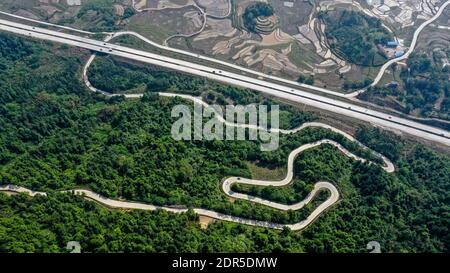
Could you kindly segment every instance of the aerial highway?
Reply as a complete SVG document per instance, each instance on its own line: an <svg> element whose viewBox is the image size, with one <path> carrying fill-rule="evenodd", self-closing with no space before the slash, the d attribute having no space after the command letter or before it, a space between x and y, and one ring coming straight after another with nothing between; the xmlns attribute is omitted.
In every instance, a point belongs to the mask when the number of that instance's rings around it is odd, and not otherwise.
<svg viewBox="0 0 450 273"><path fill-rule="evenodd" d="M314 188L305 199L295 204L287 205L236 192L231 189L233 184L243 184L259 186L268 186L281 187L292 183L294 176L294 161L297 156L304 151L326 144L334 146L346 156L357 161L367 162L367 160L356 155L349 151L343 146L335 141L327 139L323 139L315 142L304 144L291 152L288 157L286 177L279 181L270 181L237 177L229 177L222 182L222 189L224 193L233 198L240 199L270 207L276 209L285 211L290 210L299 210L313 201L315 196L321 191L325 190L329 192L330 196L323 202L318 205L305 219L297 223L285 225L278 223L249 219L228 215L214 211L201 208L192 208L196 214L220 220L233 222L248 225L280 229L287 227L295 231L304 229L329 208L339 201L340 195L336 187L330 182L322 181L315 183ZM133 202L117 200L106 198L92 191L84 189L73 189L75 190L64 191L84 196L86 199L95 201L100 204L110 208L148 210L155 210L160 209L174 213L182 213L187 212L187 208L178 208ZM275 131L282 134L293 134L312 127L328 129L343 136L349 140L356 143L365 150L371 150L365 146L350 135L340 130L329 125L317 122L310 122L293 129L285 129L273 128L267 129L272 132ZM117 94L112 94L98 89L91 85L87 76L87 70L95 57L94 53L88 60L83 70L83 79L89 90L100 93L108 97L117 96ZM33 191L19 186L11 185L0 186L0 191L23 193L33 196L40 195L46 196L47 193ZM195 97L190 95L160 92L158 94L165 97L179 97L200 104L206 108L210 108L215 111L210 105L203 101L201 97ZM260 130L268 130L257 125L247 124L231 123L227 121L220 115L214 115L219 121L229 126ZM382 167L386 172L391 173L395 171L395 166L389 159L378 153L370 151L383 161ZM125 97L130 98L138 98L143 96L143 94L126 94Z"/></svg>
<svg viewBox="0 0 450 273"><path fill-rule="evenodd" d="M78 36L5 20L0 20L0 30L27 36L33 38L56 42L100 52L155 65L186 73L203 77L228 84L251 89L276 97L303 104L370 123L376 126L382 127L393 131L405 133L410 135L450 146L450 133L444 130L426 125L403 118L398 117L378 111L368 109L351 103L330 98L320 95L311 93L298 89L250 77L176 59L148 52L93 39Z"/></svg>
<svg viewBox="0 0 450 273"><path fill-rule="evenodd" d="M262 79L269 79L281 83L295 86L304 89L323 93L338 97L349 98L356 100L358 95L368 89L366 88L349 93L344 93L315 86L301 83L280 77L270 75L251 69L247 68L225 61L180 49L175 48L165 45L159 44L134 31L123 31L111 33L106 32L96 33L59 25L37 20L1 11L0 14L35 23L48 26L90 35L101 34L106 34L113 38L123 35L129 35L134 36L155 47L163 50L180 54L198 59L232 68L258 77ZM420 35L425 28L427 26L439 18L450 3L450 0L449 0L442 4L439 8L434 16L421 24L415 31L413 35L413 38L407 52L403 55L389 61L382 66L374 80L370 86L374 86L378 84L382 78L386 70L394 63L407 59L414 50ZM136 11L141 12L146 10L137 9L134 1L133 0L133 6ZM232 11L229 9L228 14Z"/></svg>

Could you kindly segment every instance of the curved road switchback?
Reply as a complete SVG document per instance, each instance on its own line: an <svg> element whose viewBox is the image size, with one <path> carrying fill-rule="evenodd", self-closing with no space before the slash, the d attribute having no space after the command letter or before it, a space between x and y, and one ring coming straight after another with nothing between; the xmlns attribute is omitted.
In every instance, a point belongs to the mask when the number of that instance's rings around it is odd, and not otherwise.
<svg viewBox="0 0 450 273"><path fill-rule="evenodd" d="M308 226L325 211L333 205L339 200L339 193L336 187L332 183L324 181L317 182L312 190L305 199L298 203L291 205L282 204L245 194L238 193L231 191L231 186L236 183L259 186L272 186L279 187L288 185L292 180L294 176L294 171L293 164L295 159L301 152L325 144L332 145L336 147L347 156L359 161L366 162L366 160L355 155L347 150L338 143L327 139L303 145L291 152L288 158L288 168L286 177L280 181L274 181L256 180L238 177L232 177L228 178L223 182L222 187L224 193L233 198L240 199L281 210L298 210L312 202L317 193L323 190L327 190L330 194L328 198L313 210L311 214L306 219L294 224L289 224L285 225L277 223L249 219L228 215L210 210L199 208L192 208L196 214L209 217L220 220L238 223L247 225L280 229L287 227L294 231L302 230ZM119 209L124 209L155 210L160 209L174 213L184 213L188 211L187 209L151 205L142 203L116 200L104 197L92 191L83 189L61 191L63 192L72 192L77 195L81 195L87 199L95 201L107 207ZM12 185L4 185L0 187L0 191L22 193L28 194L32 196L40 195L47 196L48 193L33 191L23 187ZM389 162L388 166L383 167L386 171L393 172L393 164Z"/></svg>
<svg viewBox="0 0 450 273"><path fill-rule="evenodd" d="M7 31L40 39L63 43L113 55L154 64L173 69L256 90L287 99L304 103L310 100L323 103L323 97L314 98L304 95L301 90L296 90L260 80L251 78L182 61L107 43L110 39L123 34L111 34L105 42L80 37L16 23L0 20L0 29ZM324 139L316 142L303 145L291 152L288 158L286 177L280 181L272 181L258 180L236 177L227 178L222 184L222 189L224 193L231 197L245 200L281 210L298 210L309 204L320 190L326 190L330 192L328 199L322 203L304 220L296 224L286 225L240 218L208 210L197 208L193 209L197 214L211 217L216 219L250 225L280 229L286 226L294 230L299 230L303 229L313 222L319 215L339 200L339 193L335 186L329 182L321 181L316 183L312 192L301 202L291 205L282 204L244 194L233 192L231 189L232 185L237 183L260 186L285 186L291 182L293 177L293 163L297 155L306 150L325 144L332 145L336 147L347 156L356 160L363 162L367 161L351 153L338 143L331 140ZM73 189L74 194L80 194L103 205L114 208L152 210L161 209L176 213L185 212L188 210L168 207L161 207L140 203L115 200L103 197L89 190ZM283 134L296 133L308 127L320 127L329 129L344 136L351 141L356 141L353 137L337 129L323 123L306 123L298 128L291 130L276 129ZM0 191L22 192L33 196L46 193L33 191L12 185L0 186ZM94 59L94 54L88 61L83 72L84 81L91 91L99 92L107 96L116 96L100 90L92 86L87 78L87 69ZM158 95L172 97L177 96L209 106L199 98L186 95L162 93ZM384 163L383 169L389 173L395 170L393 163L383 156L376 154L381 157ZM352 108L358 106L349 105L341 108L337 113L349 115L342 109L347 108L351 113ZM435 135L441 135L440 140L448 139L447 132L435 131ZM372 114L373 111L363 108L356 111L360 113ZM126 98L137 98L143 96L140 94L126 94ZM328 107L337 107L338 101L330 100ZM429 126L419 125L420 129L425 131L430 130ZM251 125L233 124L233 126L251 128ZM416 123L407 121L406 125L413 128ZM190 53L188 54L201 59L201 55ZM387 120L396 121L397 117L388 117ZM262 78L269 78L268 75L263 74ZM369 122L374 118L366 118ZM357 143L367 149L362 143ZM133 33L132 35L139 36L139 34ZM315 104L309 101L309 105ZM254 74L258 72L249 71ZM147 39L152 44L156 44ZM204 57L216 61L212 58ZM235 65L225 63L230 66ZM238 65L238 69L243 70Z"/></svg>
<svg viewBox="0 0 450 273"><path fill-rule="evenodd" d="M259 186L272 186L279 187L288 185L292 180L294 176L294 169L293 164L296 157L304 151L325 144L332 145L336 147L345 155L355 160L366 162L366 160L355 155L336 142L331 140L324 139L316 142L303 145L291 152L288 158L287 167L287 175L282 181L271 181L259 180L237 177L231 177L226 179L222 184L222 189L225 194L233 198L239 199L281 210L300 210L306 205L312 202L317 193L323 190L327 190L330 194L328 198L314 209L310 215L305 219L298 223L286 225L275 223L241 218L201 208L194 208L193 211L199 215L207 216L215 219L248 225L280 229L287 227L295 231L304 229L309 225L326 210L333 205L339 200L339 193L336 187L332 183L324 181L317 182L312 190L305 199L295 204L289 205L279 203L248 195L235 192L231 190L232 185L238 183ZM155 210L160 209L174 213L182 213L187 212L187 209L150 205L142 203L116 200L104 197L92 191L83 189L74 189L66 192L72 192L78 195L82 195L87 199L95 201L100 204L111 208L124 209ZM351 141L356 142L365 149L369 149L348 134L328 125L320 123L306 123L301 126L291 130L271 129L283 134L290 134L299 132L310 127L318 127L328 129L340 134ZM34 196L39 195L48 195L43 192L36 192L25 188L12 185L0 186L0 191L24 193ZM95 58L95 53L89 59L83 70L83 78L89 90L100 93L107 96L115 96L115 95L95 88L90 83L87 76L87 70L89 66ZM160 96L173 97L180 97L201 104L205 107L211 107L200 98L187 95L168 93L159 93ZM242 127L253 129L263 130L265 129L254 125L230 123L223 119L220 115L216 115L220 121L225 123L229 126ZM394 172L395 168L391 161L379 154L375 153L383 160L384 164L383 169L388 172ZM137 98L142 96L142 94L128 94L124 97L131 98Z"/></svg>
<svg viewBox="0 0 450 273"><path fill-rule="evenodd" d="M286 226L293 230L299 230L303 229L313 222L323 212L339 200L339 192L332 183L324 181L317 182L314 186L314 188L305 199L295 204L289 205L279 203L245 194L234 192L231 189L232 185L238 183L259 186L271 186L280 187L285 186L292 182L294 175L294 171L293 164L296 157L304 151L325 144L332 145L336 147L345 155L355 160L366 162L366 160L355 155L338 143L331 140L326 139L303 145L291 152L288 158L287 167L287 175L282 181L271 181L259 180L237 177L232 177L225 179L222 184L222 189L224 193L233 198L240 199L281 210L297 210L301 209L312 201L318 192L322 190L327 190L330 194L326 201L322 202L306 219L298 223L289 225L284 225L269 222L259 221L226 215L214 211L198 208L193 209L197 214L221 220L235 222L243 224L281 229ZM82 194L87 198L109 207L127 209L137 209L150 210L161 209L177 213L186 212L186 209L177 209L169 207L160 207L141 203L121 201L106 198L88 190L73 190L77 194ZM275 129L269 131L277 131L283 134L291 134L299 132L310 127L318 127L328 129L343 136L351 141L356 142L365 149L369 149L348 134L340 130L325 124L312 122L313 123L306 123L299 127L291 130ZM93 87L87 76L87 70L95 57L94 53L86 64L83 70L83 79L89 89L94 92L99 92L104 95L109 96L116 96L116 94L111 94ZM168 97L180 97L202 105L204 108L211 107L200 98L188 95L181 94L165 93L162 92L158 95ZM230 123L225 120L219 115L215 115L219 120L229 126L261 130L265 129L255 125ZM390 173L396 171L393 163L385 157L375 152L384 162L383 169ZM125 97L130 98L137 98L142 96L142 94L126 94ZM10 186L5 186L4 190L10 189ZM213 107L209 109L215 111Z"/></svg>
<svg viewBox="0 0 450 273"><path fill-rule="evenodd" d="M104 32L97 33L75 29L70 27L62 26L32 19L0 11L0 14L7 15L19 19L48 26L64 29L90 35L99 34L106 34L111 35L114 37L118 37L124 35L130 35L142 40L150 45L163 50L176 53L206 61L218 64L247 73L254 75L263 79L268 79L302 88L311 90L339 97L352 98L359 94L360 91L356 91L348 94L310 85L305 84L295 81L267 74L251 69L240 66L235 64L192 52L170 47L164 44L162 45L153 41L138 33L131 31L122 31L110 33Z"/></svg>

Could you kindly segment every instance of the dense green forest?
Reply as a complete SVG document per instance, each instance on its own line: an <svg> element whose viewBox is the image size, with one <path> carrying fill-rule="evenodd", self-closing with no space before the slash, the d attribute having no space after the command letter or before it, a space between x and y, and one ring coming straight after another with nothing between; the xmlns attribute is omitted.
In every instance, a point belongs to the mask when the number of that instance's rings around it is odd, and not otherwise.
<svg viewBox="0 0 450 273"><path fill-rule="evenodd" d="M206 80L201 78L194 78L177 73L171 73L167 71L160 70L152 66L138 66L122 61L119 66L116 60L110 57L98 57L89 68L88 73L89 79L94 86L104 91L111 93L142 93L146 91L158 92L163 91L167 91L180 92L197 96L209 89L209 87Z"/></svg>
<svg viewBox="0 0 450 273"><path fill-rule="evenodd" d="M369 17L359 12L344 10L337 10L335 11L320 12L318 16L326 25L325 33L329 44L334 53L353 63L365 66L375 66L383 64L386 60L382 55L378 53L377 44L384 44L392 38L388 31L382 26L381 20Z"/></svg>
<svg viewBox="0 0 450 273"><path fill-rule="evenodd" d="M309 210L285 213L243 201L231 202L221 191L219 185L223 178L231 175L253 177L248 162L264 167L285 168L287 155L300 145L325 138L334 139L356 154L375 160L374 156L328 130L311 128L300 133L282 137L280 150L268 153L260 152L258 142L242 141L216 141L192 142L174 141L170 136L172 106L185 102L180 99L160 98L145 86L146 96L139 100L126 100L120 97L110 99L88 92L81 82L81 69L88 56L88 52L55 45L37 43L0 34L0 152L0 184L15 184L50 192L49 198L0 195L0 252L28 251L61 251L69 240L80 240L84 251L191 252L234 251L247 252L296 251L319 252L364 252L367 241L376 240L381 243L383 251L434 252L448 252L450 245L448 225L450 215L449 196L450 158L417 144L405 141L371 128L361 128L357 138L395 161L398 171L393 175L385 173L379 166L359 163L345 157L337 149L327 145L305 152L295 161L296 183L283 189L269 189L268 197L288 203L299 200L316 181L325 180L335 183L343 198L337 205L319 217L315 223L302 232L278 231L218 222L201 231L193 214L174 215L164 212L114 211L66 194L57 194L57 190L84 186L109 197L118 197L160 205L173 205L207 208L238 216L290 224L304 219ZM225 100L246 101L252 98L251 91L223 87ZM177 75L170 86L182 86L187 76ZM212 85L209 99L216 100L219 86ZM155 78L150 71L145 80ZM120 79L111 88L122 84Z"/></svg>
<svg viewBox="0 0 450 273"><path fill-rule="evenodd" d="M439 60L425 54L412 54L407 61L407 66L402 68L395 66L391 69L395 71L400 70L400 75L397 84L386 86L373 88L361 96L362 99L369 100L374 100L376 96L385 99L392 97L396 99L401 106L401 110L408 114L414 113L426 117L435 117L445 119L450 119L450 84L449 80L450 74L450 70L447 66L443 67Z"/></svg>
<svg viewBox="0 0 450 273"><path fill-rule="evenodd" d="M2 136L2 150L0 180L2 184L12 183L46 191L79 187L88 187L106 196L116 197L121 196L131 200L139 200L160 205L182 205L203 207L240 216L286 223L300 221L306 212L279 213L275 210L241 201L230 203L218 186L223 177L232 175L251 176L246 162L258 160L262 163L284 166L288 153L299 145L324 138L335 139L357 153L364 154L355 144L344 140L341 136L326 130L309 130L295 136L277 151L270 153L260 152L258 143L244 141L178 142L171 139L170 130L173 120L170 115L173 106L186 102L179 99L158 98L150 93L139 101L127 101L123 99L107 100L87 93L73 73L73 67L80 67L81 59L75 61L73 57L61 57L59 62L48 62L51 52L24 44L19 39L17 47L23 47L32 52L10 66L11 74L16 70L15 65L21 65L30 58L36 62L37 71L25 65L23 76L32 75L37 80L26 87L33 93L27 98L20 94L21 86L11 86L7 73L1 88L8 91L1 94L12 101L6 100L2 120L5 129ZM55 69L44 69L40 62L55 65ZM71 85L77 85L73 95L66 95ZM25 101L19 105L11 94ZM88 103L93 97L101 101ZM57 93L46 91L55 89Z"/></svg>

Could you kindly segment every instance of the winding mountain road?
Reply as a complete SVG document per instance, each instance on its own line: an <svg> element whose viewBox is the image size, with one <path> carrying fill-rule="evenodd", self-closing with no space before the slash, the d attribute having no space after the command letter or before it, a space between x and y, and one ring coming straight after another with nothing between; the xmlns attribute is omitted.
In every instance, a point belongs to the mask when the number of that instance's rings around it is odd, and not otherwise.
<svg viewBox="0 0 450 273"><path fill-rule="evenodd" d="M108 43L112 38L127 34L133 35L155 46L194 57L218 63L257 75L264 79L271 79L335 95L340 93L315 87L299 84L295 82L267 75L222 61L192 53L159 45L136 33L130 32L110 33L106 41L100 41L4 20L0 20L0 30L6 31L34 38L47 40L79 47L165 67L179 71L196 75L238 86L252 89L278 97L324 109L333 112L362 120L391 130L400 131L450 146L450 134L446 131L344 102L309 93L301 90L261 80L179 60ZM227 178L222 184L222 189L228 196L267 206L281 210L299 210L311 202L319 191L327 190L331 193L327 200L322 203L304 220L298 223L287 225L241 218L199 208L192 209L198 214L221 220L234 222L249 225L281 229L286 226L293 230L300 230L305 228L327 209L339 200L339 192L333 184L325 181L320 181L316 183L312 192L301 202L291 205L282 204L241 193L236 193L231 190L232 185L237 183L260 186L272 186L279 187L288 185L294 177L294 160L299 154L309 149L325 144L334 146L345 155L355 160L365 162L366 160L355 155L335 141L325 139L316 142L303 145L291 152L287 161L287 174L285 178L279 181L256 180L238 177ZM186 212L188 209L155 206L148 204L115 200L103 197L89 190L74 189L70 191L82 195L103 205L113 208L151 210L161 209L176 213ZM328 125L320 123L306 123L298 128L291 130L275 129L284 135L299 132L309 127L319 127L329 129L344 136L351 141L355 141L364 148L369 149L348 134ZM33 196L47 194L43 192L37 192L13 185L0 186L0 191L21 192ZM115 96L92 86L87 77L87 69L96 56L92 55L89 59L83 71L84 81L91 91L99 92L107 96ZM186 95L166 93L159 93L160 96L173 97L181 97L201 104L205 107L210 107L199 98ZM421 31L430 23L437 19L450 2L448 0L433 18L422 25L415 34L414 46ZM395 166L383 155L377 154L384 162L383 169L387 172L395 172ZM244 124L226 124L238 127L259 128ZM141 94L126 94L127 99L141 97Z"/></svg>
<svg viewBox="0 0 450 273"><path fill-rule="evenodd" d="M339 192L332 183L324 181L317 182L312 190L305 199L295 204L289 205L278 203L249 195L235 192L231 190L232 185L236 183L259 186L271 186L280 187L285 186L292 182L294 175L294 160L301 153L309 149L325 144L332 145L338 148L342 153L348 157L362 162L366 162L366 160L355 155L338 143L332 140L325 139L316 142L303 145L291 152L288 158L287 167L287 175L282 181L271 181L259 180L237 177L231 177L226 179L222 184L222 189L224 193L233 198L240 199L285 211L290 210L299 210L312 201L319 191L326 190L330 191L330 196L316 208L312 212L306 219L298 223L286 225L275 223L248 219L227 215L213 211L194 207L193 211L199 215L207 216L215 219L239 223L242 224L280 229L287 227L295 231L301 230L305 228L309 225L326 210L333 205L339 200ZM69 192L81 195L88 199L93 200L103 205L111 208L126 209L155 210L160 209L175 213L180 213L187 212L187 209L183 209L160 206L156 206L142 203L121 201L106 198L89 190L84 190L76 189ZM313 123L306 123L297 128L289 130L277 129L270 129L271 132L276 131L283 134L290 134L299 132L310 127L318 127L328 129L343 136L351 141L355 142L366 150L368 148L348 134L340 130L325 124L312 122ZM115 95L98 89L92 86L87 76L87 71L95 57L95 53L89 59L83 70L83 79L89 90L100 93L107 96L115 96ZM19 192L25 193L32 196L41 195L47 195L43 192L36 192L25 188L12 185L0 186L0 191ZM168 97L179 97L200 104L204 107L216 111L211 107L200 98L182 94L164 93L162 92L158 95ZM223 119L221 115L215 115L219 120L229 126L261 130L265 130L265 128L249 124L239 124L231 123ZM395 171L393 163L385 157L380 154L373 152L383 160L384 164L382 167L387 172L391 173ZM125 97L132 98L141 97L143 94L129 94Z"/></svg>
<svg viewBox="0 0 450 273"><path fill-rule="evenodd" d="M282 210L297 210L301 209L312 201L319 191L326 190L330 191L330 196L318 206L313 211L307 218L298 223L285 225L277 223L247 219L200 208L192 208L197 215L207 216L215 219L248 225L280 229L287 227L294 231L302 230L309 225L326 210L333 205L339 200L339 193L335 186L329 182L323 181L317 182L312 190L305 199L298 203L291 205L282 204L244 194L233 192L230 187L236 183L260 186L272 186L279 187L288 185L292 180L294 176L294 169L293 164L296 157L304 151L325 144L336 146L345 155L359 161L366 162L366 160L355 155L336 142L331 140L324 139L313 143L303 145L291 152L288 158L287 176L281 181L274 181L256 180L238 177L231 177L226 179L222 184L222 188L225 194L231 197L244 200ZM182 213L187 212L187 209L159 206L135 202L121 201L104 197L92 191L83 189L75 189L61 192L73 192L74 194L81 195L88 199L95 201L102 205L112 208L121 209L155 210L160 209L174 213ZM14 185L0 185L0 191L9 192L24 193L33 196L40 195L47 196L47 193L43 192L33 191L26 188ZM384 164L383 169L391 173L395 170L394 165L390 161L383 157ZM318 123L304 124L301 128L314 127L323 127L328 128L328 125ZM167 96L179 96L174 93ZM301 129L296 129L291 132L297 132ZM235 126L247 126L238 124Z"/></svg>
<svg viewBox="0 0 450 273"><path fill-rule="evenodd" d="M305 228L309 225L326 210L333 205L339 200L339 191L332 183L324 181L317 182L312 190L305 199L295 204L289 205L279 203L245 194L234 192L231 189L232 185L237 183L260 186L271 186L280 187L285 186L292 182L294 175L294 160L301 153L309 149L325 144L334 146L348 157L362 162L366 162L366 160L355 155L349 151L340 144L332 140L325 139L316 142L303 145L291 152L288 158L287 167L287 174L285 178L280 181L271 181L259 180L237 177L231 177L224 180L222 184L222 189L224 193L233 198L240 199L285 211L290 210L299 210L312 201L319 191L325 190L329 191L330 196L316 208L312 212L307 218L298 223L286 225L270 222L260 221L227 215L213 211L200 208L194 208L193 211L199 215L211 217L215 219L249 225L279 229L287 227L295 231L301 230ZM183 209L133 202L122 201L106 198L96 193L89 190L74 189L70 191L75 194L82 195L89 200L93 200L103 205L111 208L124 209L155 210L160 209L175 213L182 213L187 212L187 209ZM369 149L350 135L338 129L322 123L312 122L303 124L299 127L291 130L275 129L270 129L271 132L275 131L284 134L290 134L297 133L307 128L316 127L327 129L342 135L349 140L357 143L364 149ZM94 53L89 59L83 70L83 79L88 88L93 92L98 92L106 96L117 96L113 94L95 88L89 81L87 74L87 70L92 63L96 55ZM25 188L12 185L0 186L0 191L24 193L34 196L39 195L48 195L43 192L36 192ZM168 97L179 97L199 104L214 111L211 107L200 98L188 95L160 92L158 95ZM239 124L231 123L223 119L221 115L215 115L219 120L229 126L261 130L265 130L265 128L249 124ZM372 152L382 159L384 163L382 167L386 172L391 173L395 171L393 163L385 157L377 153ZM128 94L124 97L131 98L137 98L142 96L142 94Z"/></svg>

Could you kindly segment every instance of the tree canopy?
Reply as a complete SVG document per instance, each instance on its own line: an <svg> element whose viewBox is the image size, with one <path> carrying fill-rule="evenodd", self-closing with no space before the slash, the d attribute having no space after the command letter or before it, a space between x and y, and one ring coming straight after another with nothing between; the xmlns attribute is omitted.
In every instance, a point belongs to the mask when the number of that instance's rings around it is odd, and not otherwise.
<svg viewBox="0 0 450 273"><path fill-rule="evenodd" d="M260 17L266 17L271 16L274 14L274 10L272 6L270 4L262 2L258 2L256 3L251 5L246 8L244 12L243 17L244 27L249 31L255 33L257 33L257 18Z"/></svg>
<svg viewBox="0 0 450 273"><path fill-rule="evenodd" d="M187 101L159 97L147 89L143 99L129 100L119 97L109 99L87 91L80 77L82 68L90 53L47 43L38 43L4 34L0 34L0 150L0 184L17 184L36 190L49 191L49 197L8 196L0 193L0 252L47 252L64 251L67 241L78 240L86 252L124 251L129 252L301 252L365 252L366 243L373 240L381 242L383 252L448 252L450 247L449 226L450 209L448 202L450 179L450 156L372 128L361 128L357 136L362 142L393 160L397 168L397 173L387 174L379 166L360 163L347 158L335 148L325 145L302 154L295 162L295 182L286 188L248 189L276 201L290 203L301 199L316 181L328 180L336 185L343 197L340 202L318 218L310 227L300 233L251 227L217 221L205 230L199 228L196 216L191 212L179 215L164 212L118 211L102 208L97 204L58 191L78 187L89 188L105 196L168 206L200 207L238 216L281 223L292 223L302 221L312 207L299 211L282 212L241 200L231 202L220 190L219 183L225 176L255 176L248 163L257 164L262 168L285 168L287 155L298 146L326 138L335 140L357 155L376 161L376 157L340 135L324 129L310 128L299 133L281 137L281 147L275 152L260 152L258 143L253 141L175 141L170 137L171 111L173 106ZM224 100L249 101L261 98L249 91L214 85L209 85L214 91L209 99L216 100L220 89ZM194 92L183 76L177 75L175 79L166 79L187 92ZM308 115L294 115L286 123L308 121ZM123 79L111 77L112 86L121 86ZM153 72L143 72L149 82L155 78ZM156 78L172 77L161 72ZM327 196L320 195L318 202ZM286 108L290 116L292 109Z"/></svg>
<svg viewBox="0 0 450 273"><path fill-rule="evenodd" d="M367 16L359 12L345 10L341 11L336 11L320 12L319 18L324 21L326 28L325 33L331 48L336 54L353 63L366 66L375 66L380 65L386 61L384 57L378 53L377 44L384 44L392 38L391 34L383 27L381 20Z"/></svg>

